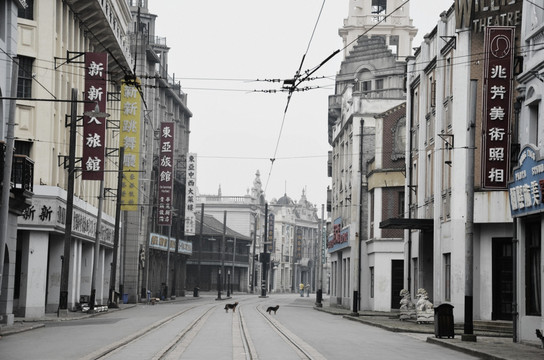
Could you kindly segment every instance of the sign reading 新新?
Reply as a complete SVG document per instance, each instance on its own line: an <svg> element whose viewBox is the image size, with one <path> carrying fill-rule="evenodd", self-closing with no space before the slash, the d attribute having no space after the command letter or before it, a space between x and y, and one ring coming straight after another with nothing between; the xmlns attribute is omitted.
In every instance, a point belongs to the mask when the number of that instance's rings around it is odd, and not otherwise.
<svg viewBox="0 0 544 360"><path fill-rule="evenodd" d="M509 185L509 194L511 211L512 217L517 217L542 212L544 211L544 205L542 200L544 189L544 159L540 159L537 149L531 145L526 145L522 150L519 157L518 166L514 169L513 180Z"/></svg>

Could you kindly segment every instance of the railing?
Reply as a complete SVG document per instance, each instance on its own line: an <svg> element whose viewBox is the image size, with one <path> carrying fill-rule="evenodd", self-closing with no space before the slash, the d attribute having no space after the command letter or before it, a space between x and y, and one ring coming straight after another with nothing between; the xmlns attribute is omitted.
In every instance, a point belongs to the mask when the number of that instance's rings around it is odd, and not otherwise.
<svg viewBox="0 0 544 360"><path fill-rule="evenodd" d="M11 191L24 191L33 192L34 161L24 155L13 154L11 177L10 179ZM5 164L5 160L6 145L4 141L0 141L0 184L2 183L4 174Z"/></svg>
<svg viewBox="0 0 544 360"><path fill-rule="evenodd" d="M13 158L11 178L12 190L26 191L33 192L34 161L28 157L24 155L14 155Z"/></svg>
<svg viewBox="0 0 544 360"><path fill-rule="evenodd" d="M203 262L217 262L219 265L221 261L221 253L217 252L203 251L200 255L200 260ZM237 264L243 263L244 264L249 264L249 255L237 254L236 253L234 262ZM225 266L229 266L232 265L233 255L232 253L225 252L224 254L223 261ZM198 249L197 251L194 251L192 257L188 261L193 264L197 262L199 257Z"/></svg>

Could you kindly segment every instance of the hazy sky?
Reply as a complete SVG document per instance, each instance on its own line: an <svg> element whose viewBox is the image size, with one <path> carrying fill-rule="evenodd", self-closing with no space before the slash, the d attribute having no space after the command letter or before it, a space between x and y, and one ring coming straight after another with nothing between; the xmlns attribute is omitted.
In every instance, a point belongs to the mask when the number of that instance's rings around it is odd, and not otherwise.
<svg viewBox="0 0 544 360"><path fill-rule="evenodd" d="M197 183L200 194L216 194L220 185L223 195L244 196L252 186L256 171L260 171L267 200L281 197L285 193L298 202L304 188L309 201L321 207L326 201L326 188L332 183L327 176L327 152L331 150L327 138L328 97L334 94L334 78L340 67L342 52L332 58L311 76L318 79L301 84L312 89L294 93L284 117L287 100L287 92L262 92L268 90L280 90L282 83L262 80L291 79L302 63L302 72L311 71L336 50L344 47L338 32L348 15L348 0L309 0L276 0L272 1L240 0L183 0L149 0L150 13L158 14L156 36L165 37L170 48L168 72L181 82L182 90L188 94L188 106L193 114L191 122L190 151L197 153ZM424 35L432 30L439 18L439 14L453 5L453 0L409 0L413 24L420 30L412 47L419 46Z"/></svg>

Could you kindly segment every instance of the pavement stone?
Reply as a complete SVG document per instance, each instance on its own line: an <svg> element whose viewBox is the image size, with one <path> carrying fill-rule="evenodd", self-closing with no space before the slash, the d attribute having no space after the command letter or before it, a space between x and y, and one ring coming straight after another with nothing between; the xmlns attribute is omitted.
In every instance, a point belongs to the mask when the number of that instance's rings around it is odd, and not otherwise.
<svg viewBox="0 0 544 360"><path fill-rule="evenodd" d="M336 315L342 316L347 319L382 328L389 331L417 335L412 337L424 340L430 343L436 344L484 359L501 360L544 360L544 349L540 346L538 342L530 343L515 343L511 336L501 336L495 333L474 331L474 335L476 335L476 342L462 341L461 337L463 330L459 329L455 329L455 338L438 338L434 336L434 323L428 324L419 324L414 321L400 321L395 313L381 312L359 311L357 317L349 310L324 304L320 307L315 307L316 310L325 312ZM425 334L433 334L430 336L425 336Z"/></svg>
<svg viewBox="0 0 544 360"><path fill-rule="evenodd" d="M385 312L361 311L354 315L350 310L329 305L325 300L321 306L314 306L315 310L329 313L334 315L343 316L346 320L357 321L369 325L379 327L388 331L404 333L415 338L446 347L484 359L501 360L544 360L544 350L538 342L527 344L513 342L512 337L499 336L495 334L475 331L477 342L461 341L462 330L455 329L455 338L435 338L434 333L434 324L419 324L414 321L400 321L395 313ZM64 317L59 317L55 314L46 314L44 318L28 319L16 318L14 324L10 326L0 325L0 337L44 327L47 321L68 321L91 317L136 306L136 304L120 304L118 308L112 308L107 311L90 314L79 312L68 312ZM182 301L192 299L192 297L182 297L173 301ZM313 302L313 297L307 299Z"/></svg>

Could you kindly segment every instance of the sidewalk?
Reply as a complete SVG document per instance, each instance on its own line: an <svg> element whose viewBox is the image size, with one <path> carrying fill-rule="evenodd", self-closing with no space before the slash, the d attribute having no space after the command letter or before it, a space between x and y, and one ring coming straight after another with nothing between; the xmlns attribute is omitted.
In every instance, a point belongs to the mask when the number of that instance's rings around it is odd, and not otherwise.
<svg viewBox="0 0 544 360"><path fill-rule="evenodd" d="M446 347L471 355L486 359L509 360L540 360L544 359L544 349L540 348L539 343L529 344L514 343L511 337L501 337L496 334L474 331L477 338L476 342L461 341L462 330L455 329L455 336L453 339L449 338L436 338L434 335L434 324L418 324L414 321L400 321L395 313L381 312L360 311L358 316L351 315L351 311L343 308L331 307L328 302L324 302L322 307L314 307L315 310L326 312L335 315L342 316L347 319L382 328L389 331L405 333L419 339Z"/></svg>

